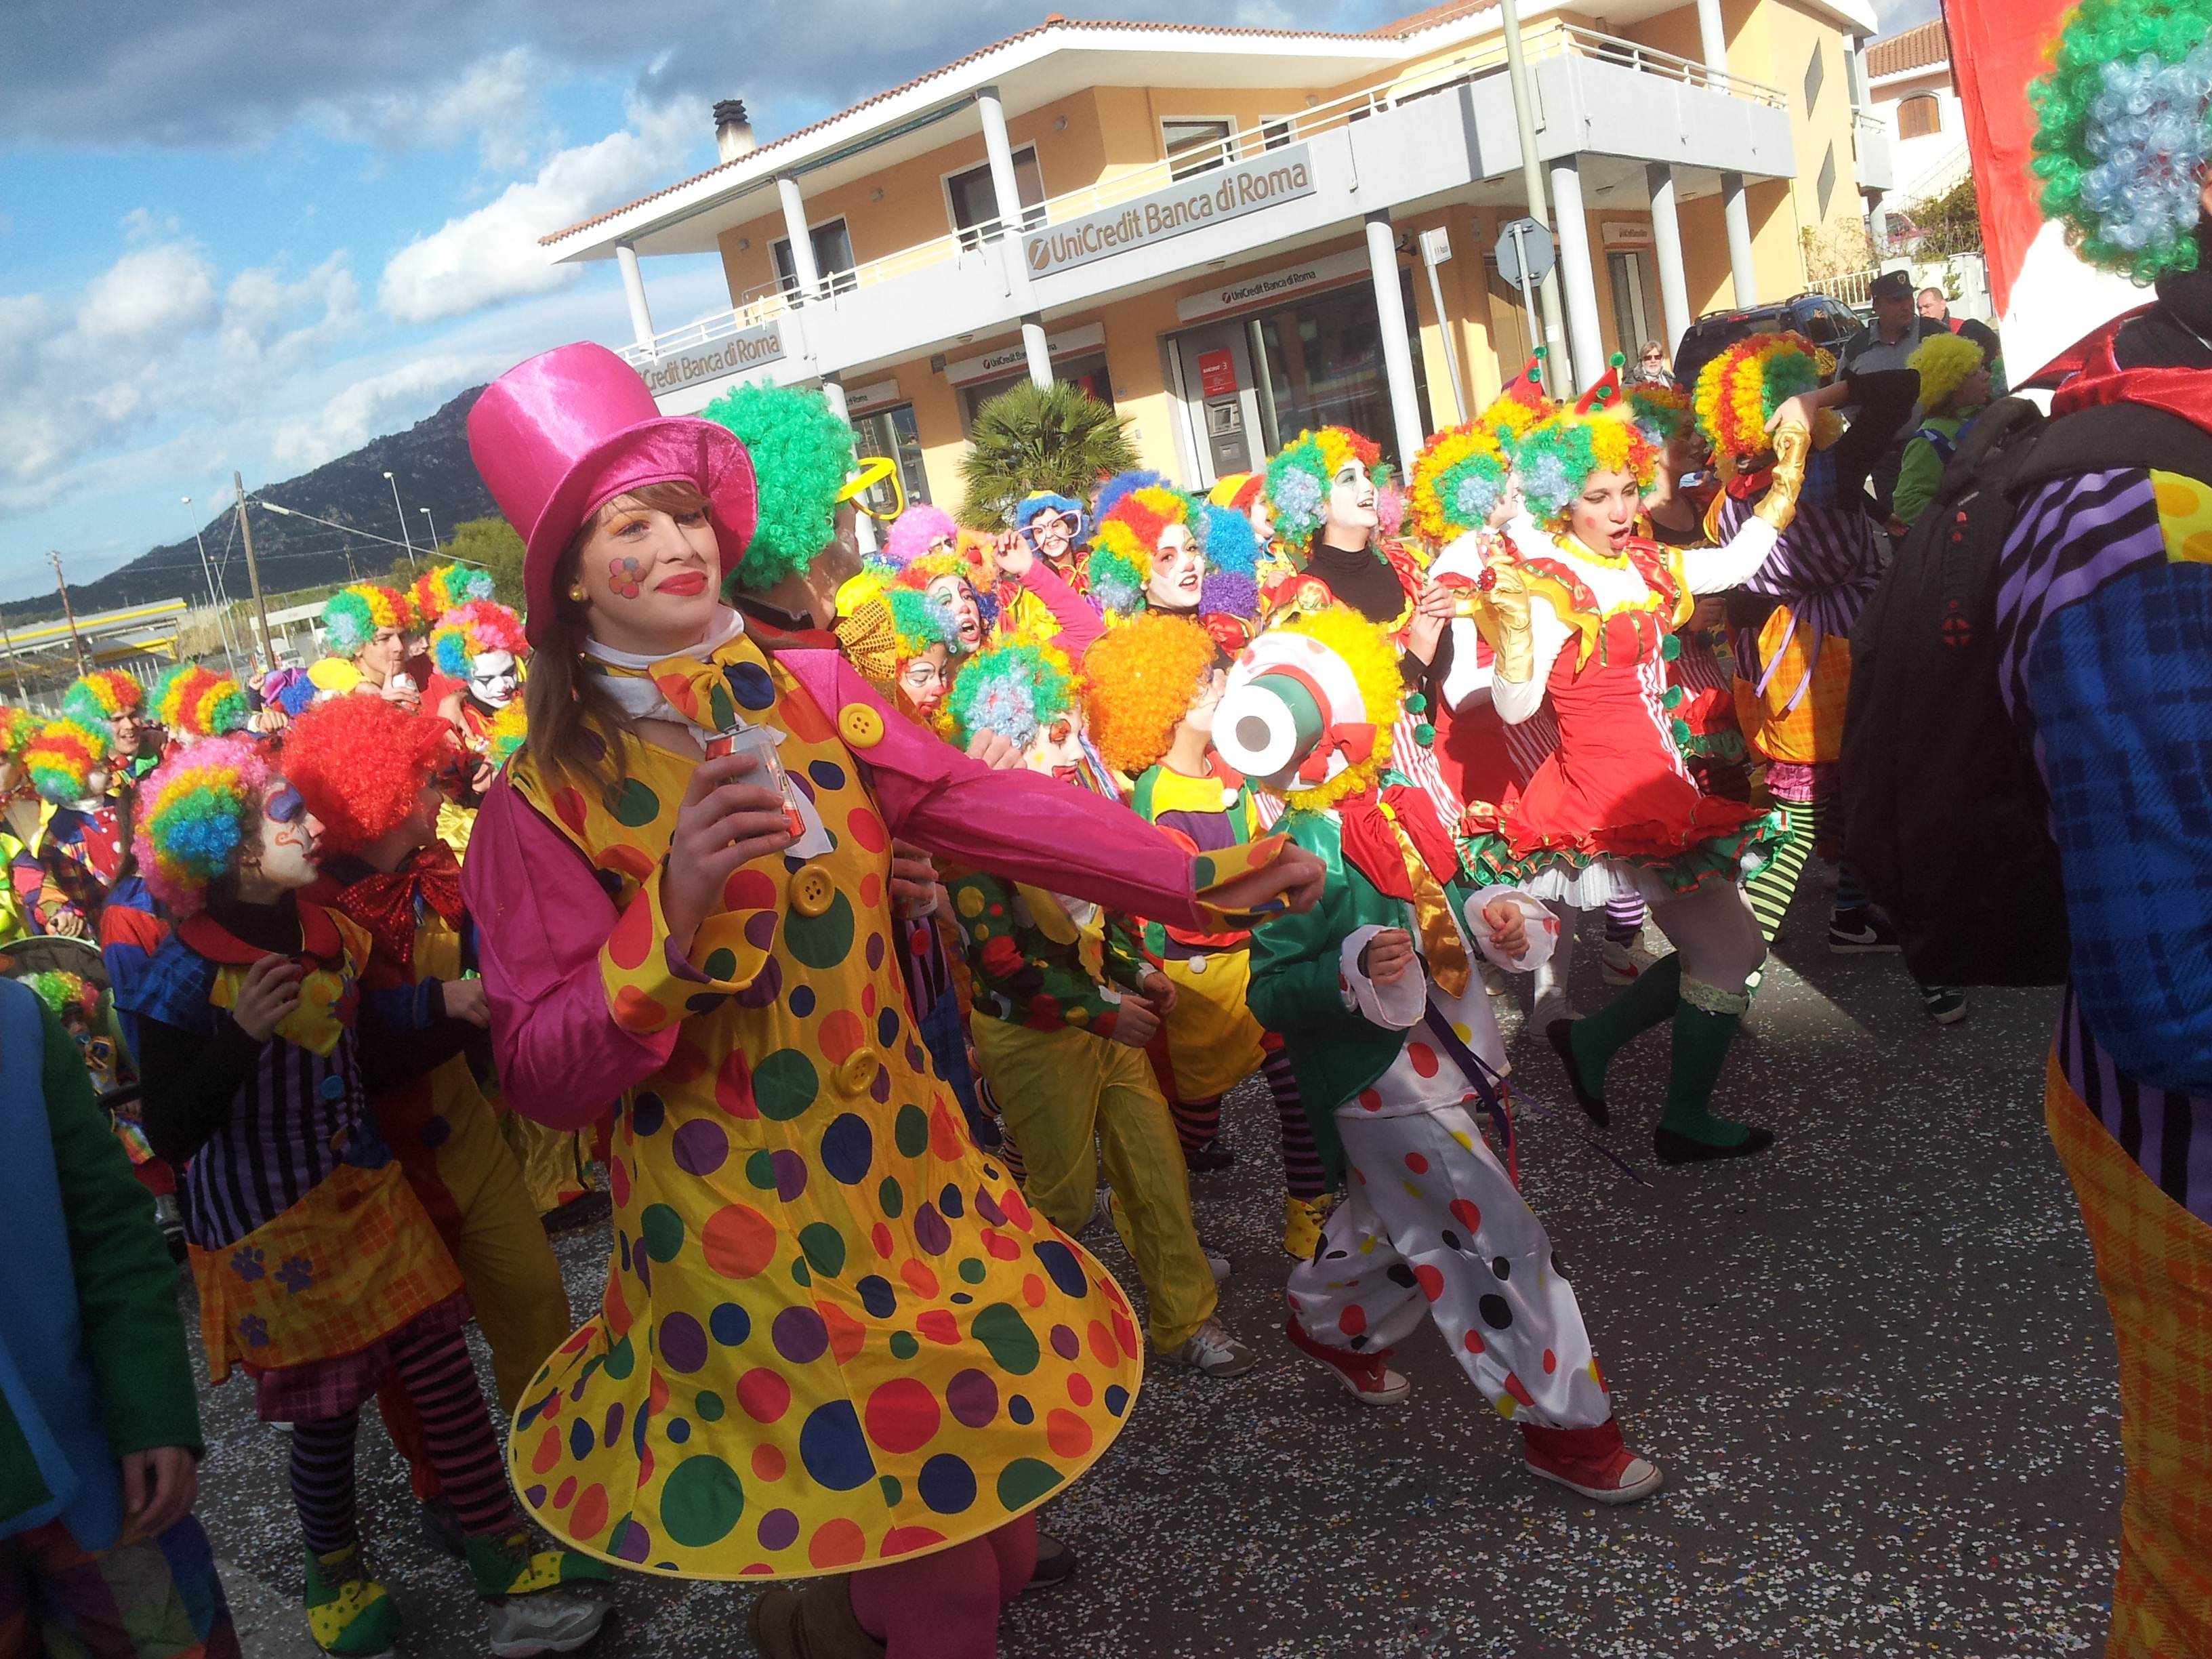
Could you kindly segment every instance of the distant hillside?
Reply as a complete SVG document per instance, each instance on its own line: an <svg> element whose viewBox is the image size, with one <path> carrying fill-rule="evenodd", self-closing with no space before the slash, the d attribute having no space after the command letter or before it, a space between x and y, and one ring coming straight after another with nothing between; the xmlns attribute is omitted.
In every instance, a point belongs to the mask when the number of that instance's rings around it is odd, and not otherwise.
<svg viewBox="0 0 2212 1659"><path fill-rule="evenodd" d="M469 457L465 419L483 386L463 392L412 428L375 439L359 449L282 483L247 487L250 499L269 501L395 541L402 538L387 471L396 475L411 538L419 552L427 550L428 527L419 509L428 507L441 540L459 523L497 511ZM321 525L254 509L251 517L264 591L280 592L349 580L343 532ZM204 604L207 589L198 545L187 540L155 548L98 580L70 586L70 602L80 615L174 597ZM251 592L234 511L228 510L202 528L207 551L233 601L245 603ZM356 536L351 544L355 566L363 578L386 570L404 550ZM10 623L59 616L58 597L47 595L13 601L1 608Z"/></svg>

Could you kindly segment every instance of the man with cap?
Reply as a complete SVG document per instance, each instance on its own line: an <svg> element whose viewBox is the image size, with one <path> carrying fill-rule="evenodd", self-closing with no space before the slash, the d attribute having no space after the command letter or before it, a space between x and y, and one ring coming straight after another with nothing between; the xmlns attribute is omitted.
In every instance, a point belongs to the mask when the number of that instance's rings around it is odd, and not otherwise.
<svg viewBox="0 0 2212 1659"><path fill-rule="evenodd" d="M1869 291L1875 319L1844 344L1831 377L1831 381L1908 367L1908 359L1923 339L1950 331L1944 321L1917 313L1912 280L1905 270L1885 271L1874 281ZM1900 425L1871 469L1870 479L1880 520L1889 519L1893 494L1907 441L1915 425L1909 416ZM1855 405L1843 411L1847 419L1856 420L1861 411Z"/></svg>

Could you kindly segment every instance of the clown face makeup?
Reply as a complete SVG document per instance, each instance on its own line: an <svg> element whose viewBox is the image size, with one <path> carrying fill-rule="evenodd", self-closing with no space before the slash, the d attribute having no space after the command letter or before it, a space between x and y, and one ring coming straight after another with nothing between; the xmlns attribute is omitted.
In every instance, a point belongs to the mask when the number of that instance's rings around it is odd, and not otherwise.
<svg viewBox="0 0 2212 1659"><path fill-rule="evenodd" d="M247 860L264 885L281 890L306 888L315 880L318 840L322 826L307 810L299 793L281 779L272 781L264 792L256 842Z"/></svg>
<svg viewBox="0 0 2212 1659"><path fill-rule="evenodd" d="M1347 457L1333 477L1325 511L1325 531L1331 544L1349 547L1364 546L1378 523L1376 490L1364 463L1355 457Z"/></svg>
<svg viewBox="0 0 2212 1659"><path fill-rule="evenodd" d="M720 609L720 553L716 536L702 505L672 514L624 495L604 507L580 550L572 580L585 592L587 629L593 639L612 649L648 654L681 651L704 639Z"/></svg>
<svg viewBox="0 0 2212 1659"><path fill-rule="evenodd" d="M927 717L933 714L944 700L951 684L946 671L948 654L945 646L935 643L908 659L899 668L898 688L906 702L920 715Z"/></svg>
<svg viewBox="0 0 2212 1659"><path fill-rule="evenodd" d="M1146 587L1147 602L1157 609L1188 613L1196 608L1206 569L1205 553L1194 544L1188 526L1172 523L1162 531Z"/></svg>
<svg viewBox="0 0 2212 1659"><path fill-rule="evenodd" d="M962 576L949 574L932 579L927 588L928 598L952 617L959 649L963 654L978 649L982 642L982 621L979 603L972 587Z"/></svg>
<svg viewBox="0 0 2212 1659"><path fill-rule="evenodd" d="M1054 777L1056 781L1085 787L1085 757L1080 720L1072 714L1046 722L1039 729L1023 757L1023 765L1029 770Z"/></svg>
<svg viewBox="0 0 2212 1659"><path fill-rule="evenodd" d="M501 649L473 655L467 685L470 696L480 708L494 711L505 708L515 696L520 686L519 666L513 653Z"/></svg>

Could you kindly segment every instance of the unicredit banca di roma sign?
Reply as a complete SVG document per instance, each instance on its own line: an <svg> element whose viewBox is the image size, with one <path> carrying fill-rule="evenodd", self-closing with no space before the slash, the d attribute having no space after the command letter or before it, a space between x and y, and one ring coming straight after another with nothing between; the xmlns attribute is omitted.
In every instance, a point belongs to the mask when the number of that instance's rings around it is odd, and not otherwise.
<svg viewBox="0 0 2212 1659"><path fill-rule="evenodd" d="M1071 269L1112 254L1152 245L1201 228L1316 192L1308 146L1300 144L1267 151L1257 158L1188 178L1152 194L1029 234L1023 240L1030 274L1037 277Z"/></svg>
<svg viewBox="0 0 2212 1659"><path fill-rule="evenodd" d="M770 365L781 360L786 355L780 321L756 326L690 350L672 352L641 370L651 392L659 396L700 381Z"/></svg>

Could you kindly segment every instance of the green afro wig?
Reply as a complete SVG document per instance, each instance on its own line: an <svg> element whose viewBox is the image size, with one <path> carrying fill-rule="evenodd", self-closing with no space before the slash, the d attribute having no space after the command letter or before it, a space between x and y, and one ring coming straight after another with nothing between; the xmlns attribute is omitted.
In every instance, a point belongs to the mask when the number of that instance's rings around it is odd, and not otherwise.
<svg viewBox="0 0 2212 1659"><path fill-rule="evenodd" d="M734 433L750 453L758 489L758 518L752 538L729 580L736 588L758 592L807 568L833 537L838 496L856 465L853 429L834 412L819 391L750 384L735 388L706 406L702 416Z"/></svg>

